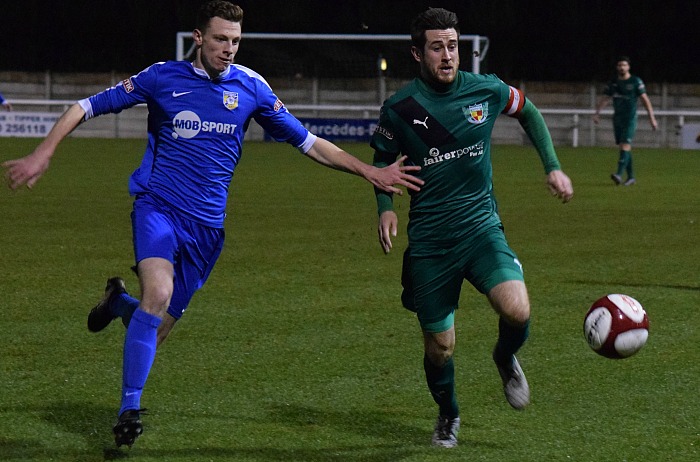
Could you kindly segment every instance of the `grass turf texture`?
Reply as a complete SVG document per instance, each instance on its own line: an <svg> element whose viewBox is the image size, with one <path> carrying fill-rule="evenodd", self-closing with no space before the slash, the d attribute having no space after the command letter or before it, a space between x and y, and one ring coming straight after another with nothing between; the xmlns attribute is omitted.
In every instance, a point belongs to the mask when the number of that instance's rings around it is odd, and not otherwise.
<svg viewBox="0 0 700 462"><path fill-rule="evenodd" d="M316 166L287 145L248 143L233 183L225 249L213 274L158 354L141 403L152 410L144 419L145 433L131 450L114 448L111 430L119 404L123 328L118 321L98 335L87 332L85 320L109 276L122 274L132 292L138 284L128 268L132 263L127 178L139 161L144 141L70 139L63 143L50 169L33 191L0 192L0 286L2 330L0 341L0 460L82 461L128 459L144 461L304 461L697 460L700 450L700 406L697 399L700 358L698 260L700 197L700 155L694 151L635 149L634 157L639 183L632 187L615 187L608 178L617 161L617 149L559 149L560 159L575 185L575 199L565 206L547 195L538 158L530 147L494 147L496 191L508 238L524 265L533 308L532 336L519 356L533 391L533 402L525 412L512 411L505 401L490 353L496 337L496 318L485 299L465 284L457 316L456 375L463 420L459 446L451 451L429 447L436 411L423 380L421 339L416 320L399 305L401 256L405 245L407 197L396 199L401 225L392 253L384 257L376 240L376 216L372 188L360 179ZM646 307L651 325L649 343L634 357L618 362L594 355L582 337L583 316L595 298L614 292L632 295ZM38 141L0 138L0 161L26 154ZM367 145L346 146L366 161L372 157Z"/></svg>

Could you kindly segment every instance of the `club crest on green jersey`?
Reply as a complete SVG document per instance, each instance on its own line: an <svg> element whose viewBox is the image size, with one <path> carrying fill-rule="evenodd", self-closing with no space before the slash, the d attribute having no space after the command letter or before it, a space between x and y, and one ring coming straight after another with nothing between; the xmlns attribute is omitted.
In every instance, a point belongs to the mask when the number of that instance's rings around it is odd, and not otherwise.
<svg viewBox="0 0 700 462"><path fill-rule="evenodd" d="M230 110L236 109L238 106L238 92L224 91L223 94L223 103L226 108Z"/></svg>
<svg viewBox="0 0 700 462"><path fill-rule="evenodd" d="M464 114L467 119L467 121L473 124L480 124L486 121L488 114L488 102L480 103L474 105L470 105L462 108Z"/></svg>

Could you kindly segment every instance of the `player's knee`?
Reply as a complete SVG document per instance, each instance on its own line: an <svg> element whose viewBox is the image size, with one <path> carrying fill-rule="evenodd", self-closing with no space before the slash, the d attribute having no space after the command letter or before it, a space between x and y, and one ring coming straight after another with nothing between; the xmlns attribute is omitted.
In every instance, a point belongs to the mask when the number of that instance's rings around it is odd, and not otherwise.
<svg viewBox="0 0 700 462"><path fill-rule="evenodd" d="M453 349L449 349L441 350L434 349L427 353L428 358L432 364L438 367L441 367L445 365L453 355Z"/></svg>
<svg viewBox="0 0 700 462"><path fill-rule="evenodd" d="M156 285L144 290L141 302L141 307L144 311L162 318L164 316L169 305L172 294L172 287Z"/></svg>
<svg viewBox="0 0 700 462"><path fill-rule="evenodd" d="M530 306L528 294L525 285L522 281L508 281L498 285L491 290L488 295L489 300L496 312L508 323L514 325L523 325L530 319Z"/></svg>
<svg viewBox="0 0 700 462"><path fill-rule="evenodd" d="M506 304L503 307L501 315L509 324L517 326L524 326L530 318L530 304L527 295L520 297L515 297Z"/></svg>
<svg viewBox="0 0 700 462"><path fill-rule="evenodd" d="M454 341L447 339L436 339L434 338L427 342L426 343L426 354L431 363L441 368L453 355L454 351Z"/></svg>
<svg viewBox="0 0 700 462"><path fill-rule="evenodd" d="M517 326L523 326L527 323L530 318L530 307L528 302L523 304L514 306L510 309L505 311L502 315L509 324Z"/></svg>

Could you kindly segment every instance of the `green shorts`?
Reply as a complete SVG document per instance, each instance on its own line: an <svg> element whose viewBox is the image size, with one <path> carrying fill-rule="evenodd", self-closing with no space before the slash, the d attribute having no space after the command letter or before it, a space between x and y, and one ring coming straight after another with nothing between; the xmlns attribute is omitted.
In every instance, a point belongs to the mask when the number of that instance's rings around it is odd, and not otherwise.
<svg viewBox="0 0 700 462"><path fill-rule="evenodd" d="M637 122L636 118L631 119L627 118L613 118L613 124L615 140L616 144L620 144L623 143L627 144L631 144L633 139L635 135Z"/></svg>
<svg viewBox="0 0 700 462"><path fill-rule="evenodd" d="M421 326L427 332L443 332L453 326L454 312L457 308L463 281L467 280L480 292L486 294L494 287L503 282L513 280L524 281L522 267L515 253L508 245L502 227L492 227L483 233L452 245L419 252L413 251L409 246L404 253L402 276L402 302L404 307L416 313Z"/></svg>

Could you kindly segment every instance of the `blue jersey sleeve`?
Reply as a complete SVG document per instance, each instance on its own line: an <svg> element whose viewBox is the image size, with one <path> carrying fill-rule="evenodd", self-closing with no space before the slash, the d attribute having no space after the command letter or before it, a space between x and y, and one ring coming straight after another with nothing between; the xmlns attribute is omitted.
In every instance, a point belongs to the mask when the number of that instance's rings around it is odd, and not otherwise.
<svg viewBox="0 0 700 462"><path fill-rule="evenodd" d="M211 79L206 73L183 61L170 61L165 63L158 63L106 90L79 102L86 113L86 119L109 113L116 113L144 102L148 108L148 140L141 165L132 174L128 188L132 195L147 194L155 196L199 223L213 227L223 227L230 182L242 154L242 145L247 124L254 119L277 140L287 142L301 149L309 144L310 134L295 117L290 114L262 77L241 65L232 65L217 78Z"/></svg>
<svg viewBox="0 0 700 462"><path fill-rule="evenodd" d="M86 119L109 113L118 113L125 109L129 108L142 103L147 103L149 99L153 94L157 84L158 76L159 63L151 66L134 76L132 76L120 82L115 86L94 95L87 99L88 105L83 104L83 107L86 111Z"/></svg>
<svg viewBox="0 0 700 462"><path fill-rule="evenodd" d="M271 136L277 141L290 143L296 147L301 147L308 135L308 131L297 118L292 115L272 90L264 82L260 82L258 94L258 109L253 115L254 120Z"/></svg>

